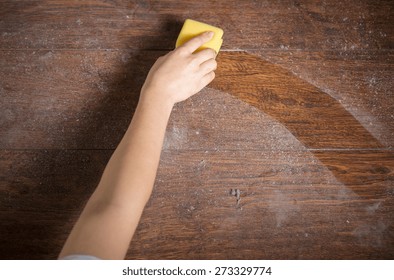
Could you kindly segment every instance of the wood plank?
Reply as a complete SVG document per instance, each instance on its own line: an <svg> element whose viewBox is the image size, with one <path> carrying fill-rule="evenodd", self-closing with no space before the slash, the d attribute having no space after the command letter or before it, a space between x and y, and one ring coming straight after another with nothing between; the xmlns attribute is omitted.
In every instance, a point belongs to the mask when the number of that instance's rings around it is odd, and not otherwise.
<svg viewBox="0 0 394 280"><path fill-rule="evenodd" d="M276 142L280 149L291 149L294 145L300 147L296 140L308 148L394 148L394 100L392 96L393 81L391 77L394 62L392 53L386 51L371 53L367 59L363 53L344 60L335 52L299 52L295 54L289 51L275 52L271 51L262 57L240 52L222 52L218 57L219 66L215 82L202 92L188 101L175 107L167 133L174 132L171 137L178 137L183 149L235 149L246 140L256 149L265 149L268 143ZM85 149L111 149L115 148L127 127L138 99L138 93L149 69L157 57L164 52L144 51L1 51L0 56L0 147L4 149L44 149L48 148ZM363 82L359 78L364 72L367 78L376 73L377 82L369 84L370 78ZM326 63L325 68L315 73L322 63ZM257 104L256 109L246 104ZM309 62L302 62L306 56ZM355 80L359 87L355 87Z"/></svg>
<svg viewBox="0 0 394 280"><path fill-rule="evenodd" d="M372 62L380 55L372 51L346 52L288 52L276 52L252 52L263 59L288 70L299 78L308 82L336 100L350 113L376 138L383 144L387 146L392 146L392 140L394 137L394 131L391 133L384 133L387 137L382 137L380 130L385 130L385 124L394 122L394 103L390 101L394 96L394 82L391 77L394 70L394 53L390 51L380 58L379 64Z"/></svg>
<svg viewBox="0 0 394 280"><path fill-rule="evenodd" d="M164 149L153 194L145 210L127 257L133 259L248 259L390 259L394 257L394 215L394 153L387 151L319 151L320 157L308 151L258 151L240 147L231 151L180 150ZM24 151L0 150L0 219L2 226L0 259L28 258L49 259L56 257L78 215L89 195L93 190L112 151L88 150L48 150ZM231 189L239 189L240 201L231 193ZM320 158L326 158L323 164Z"/></svg>
<svg viewBox="0 0 394 280"><path fill-rule="evenodd" d="M357 147L364 148L368 147L379 148L383 144L378 140L351 114L343 107L341 103L330 95L288 71L257 56L243 52L228 52L222 54L219 60L220 66L217 70L218 79L214 80L210 87L226 92L270 115L284 125L303 143L309 148L352 148ZM390 101L385 113L390 119L394 118L392 111L394 104ZM389 128L388 136L394 135L394 130ZM391 99L391 89L388 89L387 99Z"/></svg>
<svg viewBox="0 0 394 280"><path fill-rule="evenodd" d="M303 1L197 1L193 0L179 1L108 1L92 0L87 2L65 0L51 1L19 1L1 0L0 5L0 49L119 49L123 48L142 49L172 49L184 19L191 18L222 27L225 31L224 49L301 49L306 50L393 49L394 34L392 26L393 16L393 8L392 1L372 1L368 0L339 2Z"/></svg>
<svg viewBox="0 0 394 280"><path fill-rule="evenodd" d="M70 231L83 207L98 183L102 173L112 151L50 150L0 150L0 221L1 225L0 240L1 247L0 254L0 259L55 259L63 246L66 236Z"/></svg>
<svg viewBox="0 0 394 280"><path fill-rule="evenodd" d="M346 169L348 180L340 183L328 168L313 162L314 157L309 154L292 152L272 158L272 153L245 152L240 150L236 152L203 153L198 151L177 153L171 152L164 153L154 194L144 213L136 235L131 244L128 257L134 259L235 259L358 259L393 258L393 252L393 195L393 154L387 155L370 153L362 156L352 152L341 153L333 152L325 152L325 156L330 158L333 166L342 166L342 162L352 160L351 168ZM386 166L388 173L379 175L375 171L360 169L358 164L367 158L370 165L379 164ZM240 189L241 199L237 205L237 198L230 194L230 189ZM374 183L356 178L361 173L366 177L378 179ZM356 190L361 187L370 195L362 196ZM386 159L381 161L383 155Z"/></svg>
<svg viewBox="0 0 394 280"><path fill-rule="evenodd" d="M129 123L139 96L139 91L150 67L158 56L154 54L147 57L139 52L130 52L126 51L121 54L112 52L86 53L82 51L69 52L28 51L30 52L2 53L0 62L1 68L1 85L0 90L2 97L0 103L2 148L112 148L117 145Z"/></svg>

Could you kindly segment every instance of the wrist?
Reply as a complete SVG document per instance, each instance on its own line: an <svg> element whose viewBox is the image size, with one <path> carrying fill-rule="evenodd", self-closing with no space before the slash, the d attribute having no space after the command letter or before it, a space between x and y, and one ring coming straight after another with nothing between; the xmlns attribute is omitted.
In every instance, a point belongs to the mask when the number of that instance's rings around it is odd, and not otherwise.
<svg viewBox="0 0 394 280"><path fill-rule="evenodd" d="M171 99L166 96L162 95L158 90L148 89L142 89L139 101L138 103L138 107L143 107L141 108L153 110L158 113L161 113L166 115L171 113L172 109L175 104Z"/></svg>

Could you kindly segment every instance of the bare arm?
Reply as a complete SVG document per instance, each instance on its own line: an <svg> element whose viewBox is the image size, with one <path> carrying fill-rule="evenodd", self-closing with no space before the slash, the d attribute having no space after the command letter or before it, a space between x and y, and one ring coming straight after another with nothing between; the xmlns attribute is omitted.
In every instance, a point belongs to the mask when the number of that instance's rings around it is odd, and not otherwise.
<svg viewBox="0 0 394 280"><path fill-rule="evenodd" d="M199 91L214 79L214 72L216 68L215 51L208 49L193 54L201 45L212 38L212 34L203 33L166 55L158 59L150 71L141 92L140 100L130 125L124 136L107 165L97 188L89 200L68 238L58 258L73 254L81 254L92 255L104 259L123 259L127 252L129 244L137 226L143 210L151 194L155 179L167 123L173 107L175 103L185 100Z"/></svg>

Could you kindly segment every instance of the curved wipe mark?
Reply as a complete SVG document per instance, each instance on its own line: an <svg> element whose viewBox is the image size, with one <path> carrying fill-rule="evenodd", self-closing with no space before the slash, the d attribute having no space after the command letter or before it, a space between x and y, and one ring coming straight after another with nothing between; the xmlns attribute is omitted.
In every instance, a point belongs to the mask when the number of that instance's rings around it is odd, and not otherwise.
<svg viewBox="0 0 394 280"><path fill-rule="evenodd" d="M383 148L380 143L336 100L316 87L297 77L289 71L253 55L243 52L222 52L218 58L219 67L216 71L217 78L213 81L210 87L227 92L270 115L284 125L309 149L318 148L336 148L340 149L363 148Z"/></svg>
<svg viewBox="0 0 394 280"><path fill-rule="evenodd" d="M254 55L243 52L222 52L218 58L219 67L216 71L216 78L209 86L230 94L271 116L282 124L310 151L327 167L340 182L351 187L354 192L365 198L374 198L387 195L387 174L381 174L373 171L383 164L390 170L394 169L393 162L394 154L389 151L380 150L373 153L361 149L377 149L384 148L380 142L371 135L338 101L316 87L299 78L287 70L266 61ZM374 192L367 191L374 186Z"/></svg>

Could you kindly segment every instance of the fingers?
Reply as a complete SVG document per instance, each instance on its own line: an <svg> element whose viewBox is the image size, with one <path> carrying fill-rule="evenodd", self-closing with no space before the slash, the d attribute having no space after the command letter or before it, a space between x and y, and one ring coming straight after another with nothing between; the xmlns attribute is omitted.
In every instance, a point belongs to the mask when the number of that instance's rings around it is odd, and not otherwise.
<svg viewBox="0 0 394 280"><path fill-rule="evenodd" d="M194 52L205 43L209 42L212 38L214 34L214 32L210 31L209 32L205 32L191 39L182 45L180 48L187 50L189 53L193 53Z"/></svg>
<svg viewBox="0 0 394 280"><path fill-rule="evenodd" d="M203 75L205 75L217 69L217 63L215 59L216 58L212 58L204 62L200 65L200 70Z"/></svg>
<svg viewBox="0 0 394 280"><path fill-rule="evenodd" d="M215 77L215 73L212 71L202 77L201 82L201 89L208 85Z"/></svg>
<svg viewBox="0 0 394 280"><path fill-rule="evenodd" d="M200 51L194 55L197 62L201 64L206 61L211 59L215 59L216 57L216 51L212 49L208 48L201 51Z"/></svg>

